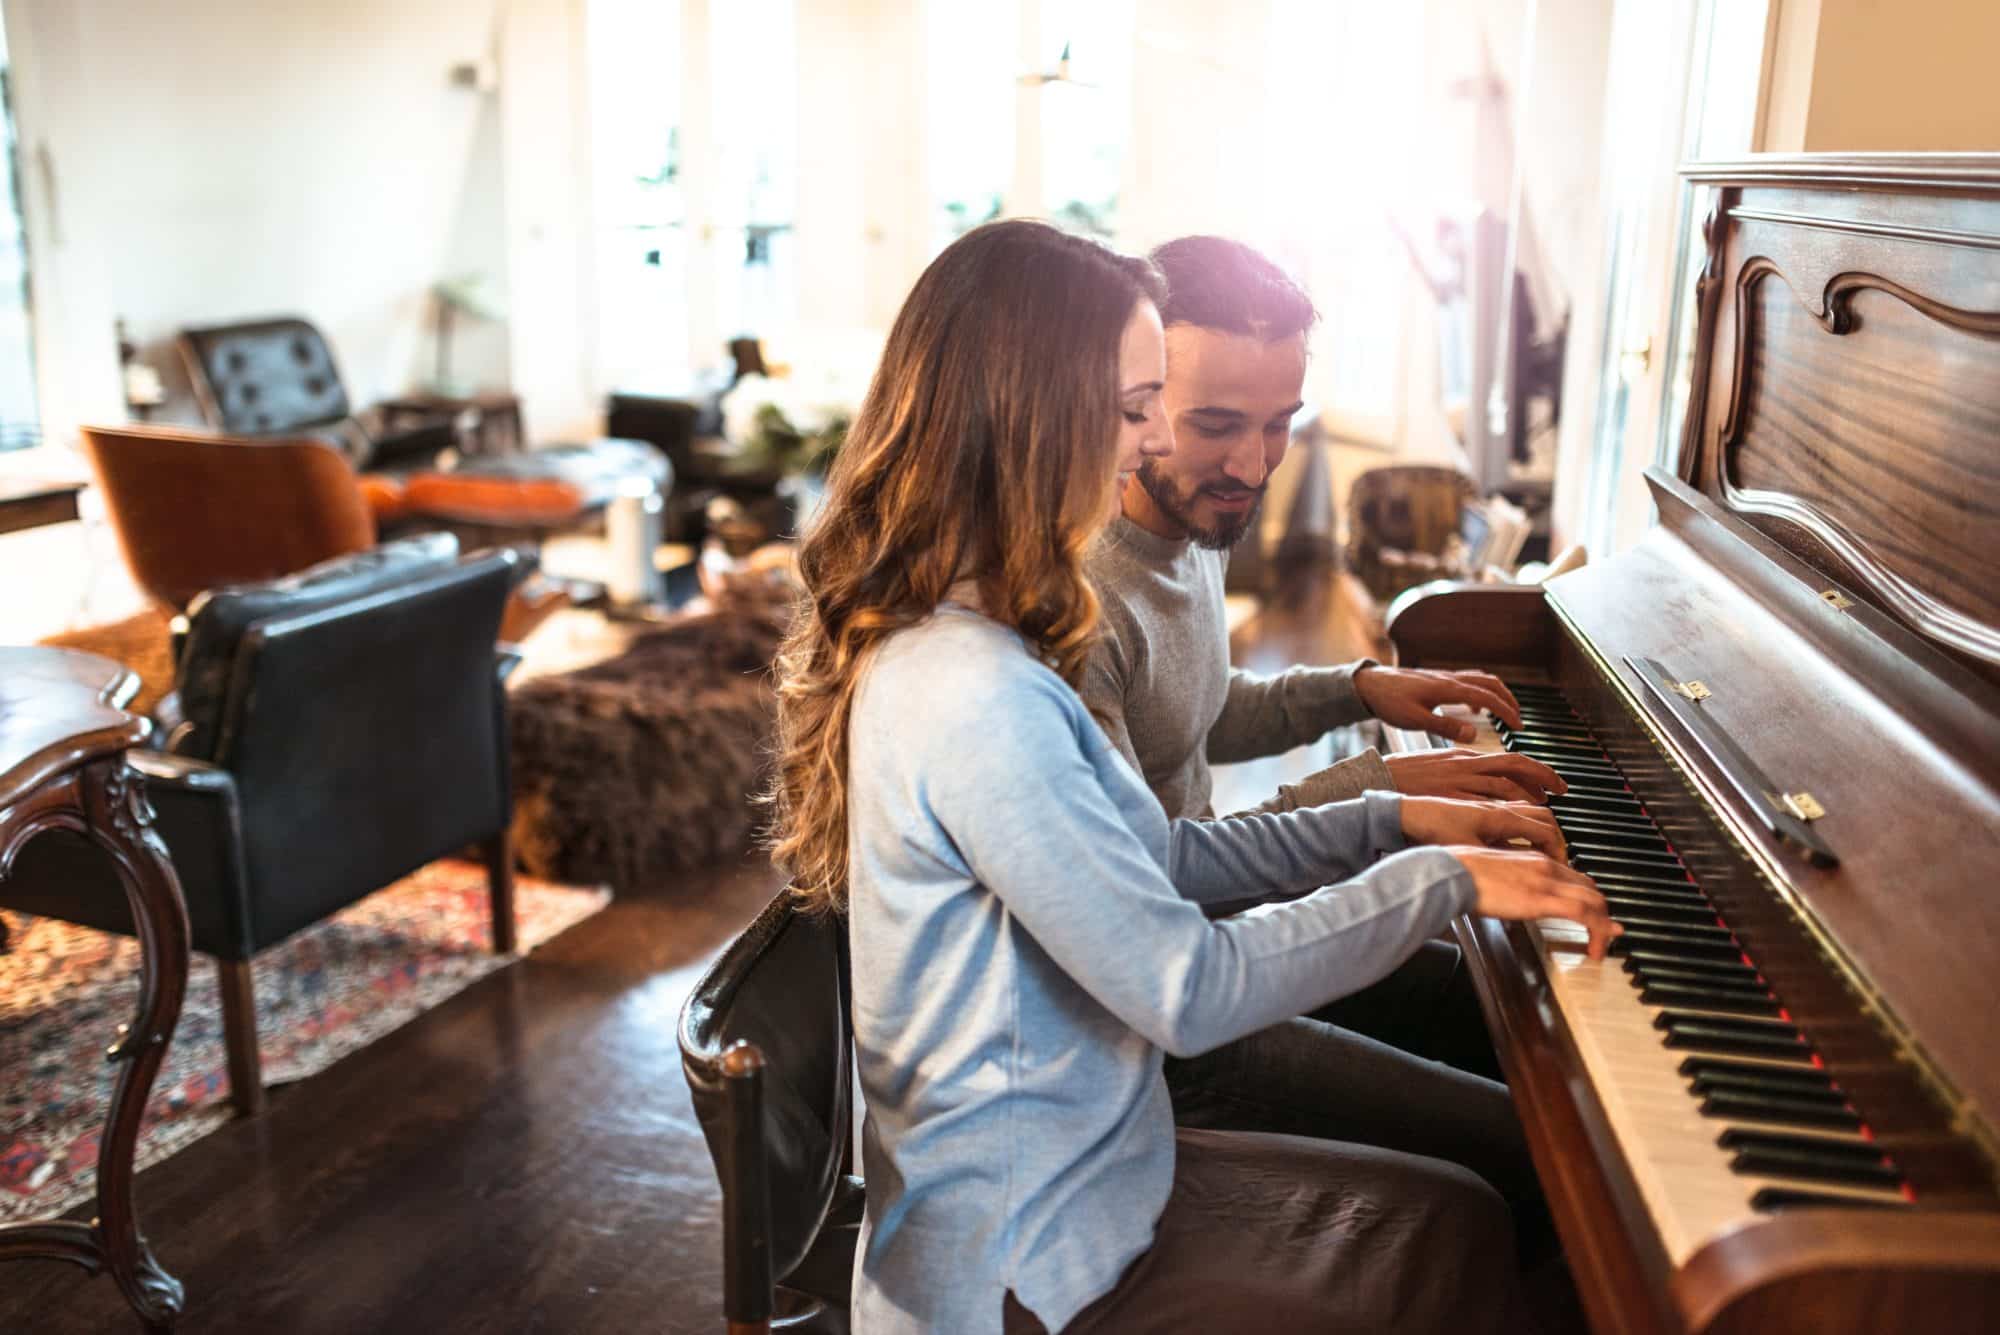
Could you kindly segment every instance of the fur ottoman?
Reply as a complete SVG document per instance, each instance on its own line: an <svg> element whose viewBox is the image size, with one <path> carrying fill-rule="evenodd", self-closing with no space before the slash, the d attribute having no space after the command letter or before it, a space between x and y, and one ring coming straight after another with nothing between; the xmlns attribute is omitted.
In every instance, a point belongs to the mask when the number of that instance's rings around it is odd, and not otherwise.
<svg viewBox="0 0 2000 1335"><path fill-rule="evenodd" d="M755 801L767 778L775 701L769 669L786 627L785 609L768 603L725 606L642 635L615 658L569 673L527 681L510 695L512 781L516 804L512 833L517 859L535 877L632 887L745 851L758 819Z"/></svg>

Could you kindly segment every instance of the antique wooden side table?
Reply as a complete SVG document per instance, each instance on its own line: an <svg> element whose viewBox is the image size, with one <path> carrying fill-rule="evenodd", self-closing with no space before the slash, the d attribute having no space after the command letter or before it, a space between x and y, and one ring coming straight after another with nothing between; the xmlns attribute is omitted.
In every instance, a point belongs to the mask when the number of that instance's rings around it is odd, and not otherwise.
<svg viewBox="0 0 2000 1335"><path fill-rule="evenodd" d="M73 1262L94 1275L107 1268L148 1332L168 1332L184 1306L183 1285L160 1266L138 1229L133 1192L134 1161L143 1110L179 1017L189 968L189 924L181 890L127 751L147 737L150 723L119 708L137 688L135 675L106 659L68 649L0 647L0 880L6 877L21 847L42 831L65 830L84 836L113 861L129 902L142 957L137 1012L106 1053L119 1067L96 1172L96 1217L90 1222L47 1220L0 1226L0 1260L40 1256Z"/></svg>

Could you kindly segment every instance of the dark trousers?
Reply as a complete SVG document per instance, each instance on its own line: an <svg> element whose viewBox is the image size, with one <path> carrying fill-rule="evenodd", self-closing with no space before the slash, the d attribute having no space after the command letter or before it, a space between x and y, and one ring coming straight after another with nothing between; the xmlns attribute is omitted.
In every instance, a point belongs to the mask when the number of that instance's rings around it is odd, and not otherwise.
<svg viewBox="0 0 2000 1335"><path fill-rule="evenodd" d="M1512 1212L1524 1264L1541 1265L1557 1247L1527 1145L1496 1062L1457 946L1430 940L1397 971L1363 991L1195 1058L1166 1060L1165 1072L1179 1126L1213 1130L1275 1133L1389 1150L1457 1165L1477 1174L1503 1198Z"/></svg>
<svg viewBox="0 0 2000 1335"><path fill-rule="evenodd" d="M1520 1309L1507 1214L1497 1194L1473 1173L1448 1163L1382 1149L1276 1135L1183 1130L1177 1133L1175 1180L1151 1248L1129 1267L1116 1286L1064 1327L1064 1335L1266 1335L1270 1332L1370 1335L1435 1332L1445 1335L1499 1335L1533 1328ZM1002 1323L1009 1335L1044 1335L1045 1326L1008 1294Z"/></svg>

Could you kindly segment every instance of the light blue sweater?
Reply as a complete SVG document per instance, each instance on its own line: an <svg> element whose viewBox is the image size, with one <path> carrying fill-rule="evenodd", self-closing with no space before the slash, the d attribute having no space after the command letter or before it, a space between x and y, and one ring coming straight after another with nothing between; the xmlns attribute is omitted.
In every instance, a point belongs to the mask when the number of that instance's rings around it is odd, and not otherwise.
<svg viewBox="0 0 2000 1335"><path fill-rule="evenodd" d="M848 767L853 1015L866 1110L862 1140L867 1202L852 1310L856 1332L1000 1332L1007 1290L1057 1332L1149 1246L1172 1181L1175 1142L1161 1053L1198 1054L1376 981L1474 901L1470 875L1441 849L1404 849L1396 794L1222 822L1172 822L1075 695L1010 629L952 605L879 646L854 700ZM1211 922L1201 902L1304 895Z"/></svg>

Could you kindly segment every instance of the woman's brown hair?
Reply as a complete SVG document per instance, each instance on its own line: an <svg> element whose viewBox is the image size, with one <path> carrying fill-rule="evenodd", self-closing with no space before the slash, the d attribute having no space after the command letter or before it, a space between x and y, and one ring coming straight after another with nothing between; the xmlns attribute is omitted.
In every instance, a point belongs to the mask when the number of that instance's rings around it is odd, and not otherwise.
<svg viewBox="0 0 2000 1335"><path fill-rule="evenodd" d="M920 276L894 322L870 389L830 472L823 507L798 551L806 598L778 659L778 745L772 850L804 904L816 910L844 909L848 891L848 726L855 690L872 648L892 632L928 617L960 580L974 581L983 613L1017 630L1052 668L1075 686L1099 608L1082 571L1084 552L1111 507L1119 408L1119 351L1123 332L1139 301L1161 302L1164 285L1151 265L1041 223L1015 219L979 227L945 249Z"/></svg>

